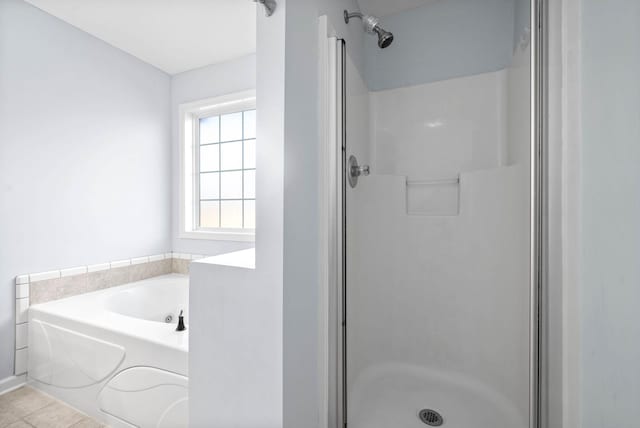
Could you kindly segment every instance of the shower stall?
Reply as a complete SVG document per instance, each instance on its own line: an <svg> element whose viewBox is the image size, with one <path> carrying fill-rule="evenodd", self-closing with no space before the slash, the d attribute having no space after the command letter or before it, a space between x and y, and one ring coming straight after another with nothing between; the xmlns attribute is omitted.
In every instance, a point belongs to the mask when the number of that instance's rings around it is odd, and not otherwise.
<svg viewBox="0 0 640 428"><path fill-rule="evenodd" d="M330 321L336 324L329 353L337 358L330 372L337 380L333 396L337 425L352 428L417 428L436 426L455 428L535 428L539 422L539 344L538 171L536 144L536 59L538 34L532 24L532 6L528 0L483 0L475 2L453 1L426 2L424 6L378 18L345 10L347 25L361 25L376 37L363 36L363 56L346 40L328 38L327 90L336 94L326 100L336 119L326 139L337 146L327 151L328 213L336 214L335 240L329 239L327 246L336 250L336 258L328 264Z"/></svg>

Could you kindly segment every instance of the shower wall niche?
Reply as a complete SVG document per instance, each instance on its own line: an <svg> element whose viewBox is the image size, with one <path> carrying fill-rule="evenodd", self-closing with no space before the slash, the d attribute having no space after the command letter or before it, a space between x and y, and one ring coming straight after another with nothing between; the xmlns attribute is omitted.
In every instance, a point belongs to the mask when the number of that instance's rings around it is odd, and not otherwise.
<svg viewBox="0 0 640 428"><path fill-rule="evenodd" d="M503 0L435 2L381 20L396 35L393 46L380 51L371 40L365 40L368 59L363 69L352 62L347 44L346 76L347 100L347 156L354 153L361 164L371 165L371 175L360 179L357 188L347 190L347 394L349 426L356 428L423 427L416 415L423 408L433 408L443 413L447 426L515 428L527 427L529 398L529 202L529 105L529 33L518 17L529 3ZM464 17L494 21L475 24L466 32L494 31L490 44L499 39L501 45L486 53L502 50L490 60L476 61L477 68L455 68L479 47L455 32L466 25ZM437 62L443 55L430 55L420 43L409 43L421 31L414 27L436 25L429 33L449 48L450 77ZM406 52L413 49L413 55L427 58L422 75L409 65ZM430 63L440 70L437 76L429 69Z"/></svg>

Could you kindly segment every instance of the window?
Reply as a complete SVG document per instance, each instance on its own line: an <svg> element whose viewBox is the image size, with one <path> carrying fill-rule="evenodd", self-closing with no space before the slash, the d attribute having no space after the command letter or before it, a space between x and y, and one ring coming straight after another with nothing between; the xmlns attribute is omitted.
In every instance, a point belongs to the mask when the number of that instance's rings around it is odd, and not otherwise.
<svg viewBox="0 0 640 428"><path fill-rule="evenodd" d="M255 230L256 122L255 96L252 91L180 106L182 144L184 156L182 163L183 170L182 177L183 208L181 211L182 237L217 239L252 240Z"/></svg>

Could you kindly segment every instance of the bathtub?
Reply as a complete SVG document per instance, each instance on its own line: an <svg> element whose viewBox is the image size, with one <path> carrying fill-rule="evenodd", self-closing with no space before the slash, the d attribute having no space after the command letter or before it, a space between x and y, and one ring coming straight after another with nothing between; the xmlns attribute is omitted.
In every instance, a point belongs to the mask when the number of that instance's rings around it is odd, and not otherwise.
<svg viewBox="0 0 640 428"><path fill-rule="evenodd" d="M103 290L31 306L29 312L29 348L28 379L32 385L69 404L96 419L113 427L142 427L175 428L188 426L188 331L176 331L178 314L182 309L188 328L188 275L170 274Z"/></svg>

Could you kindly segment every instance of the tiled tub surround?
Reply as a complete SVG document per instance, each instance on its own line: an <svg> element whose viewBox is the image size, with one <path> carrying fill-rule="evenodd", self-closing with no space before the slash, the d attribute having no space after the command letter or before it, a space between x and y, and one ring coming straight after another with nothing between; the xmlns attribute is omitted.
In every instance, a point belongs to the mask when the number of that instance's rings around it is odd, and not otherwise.
<svg viewBox="0 0 640 428"><path fill-rule="evenodd" d="M36 305L29 309L29 348L28 363L30 384L114 428L128 428L135 426L142 428L186 428L188 421L187 407L188 403L188 331L176 331L177 314L183 309L188 330L189 312L188 301L189 279L186 275L169 274ZM173 322L165 322L166 315L172 315Z"/></svg>
<svg viewBox="0 0 640 428"><path fill-rule="evenodd" d="M21 375L27 372L28 348L28 310L30 305L39 304L76 295L99 290L171 273L189 274L189 262L205 257L204 255L197 255L172 252L168 253L91 265L17 276L15 280L16 284L16 301L15 312L16 316L15 375Z"/></svg>
<svg viewBox="0 0 640 428"><path fill-rule="evenodd" d="M32 282L29 285L30 304L38 304L76 295L137 281L161 275L172 273L172 258L154 261L117 267L112 266L108 269L95 271L69 276L64 276Z"/></svg>

